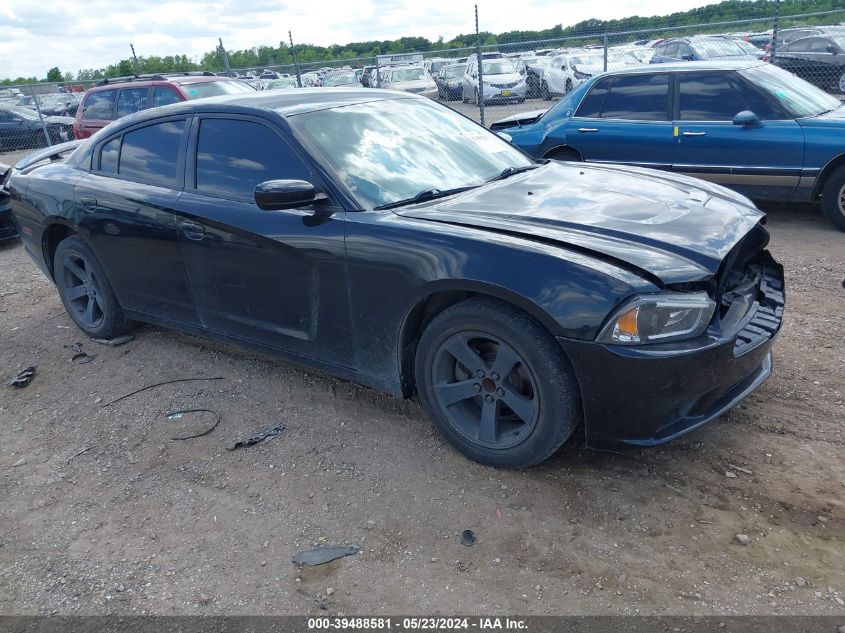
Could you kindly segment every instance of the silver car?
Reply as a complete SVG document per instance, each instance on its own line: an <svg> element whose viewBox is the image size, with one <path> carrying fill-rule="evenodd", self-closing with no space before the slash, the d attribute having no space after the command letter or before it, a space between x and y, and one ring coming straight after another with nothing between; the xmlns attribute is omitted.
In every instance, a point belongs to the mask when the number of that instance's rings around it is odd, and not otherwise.
<svg viewBox="0 0 845 633"><path fill-rule="evenodd" d="M510 58L501 57L495 58L482 59L483 90L484 102L488 103L514 100L521 103L525 101L528 89L526 81ZM480 103L478 61L476 57L469 58L463 80L463 87L462 102Z"/></svg>
<svg viewBox="0 0 845 633"><path fill-rule="evenodd" d="M438 90L434 81L423 66L401 66L378 70L381 78L381 88L397 90L418 94L434 99L438 98Z"/></svg>

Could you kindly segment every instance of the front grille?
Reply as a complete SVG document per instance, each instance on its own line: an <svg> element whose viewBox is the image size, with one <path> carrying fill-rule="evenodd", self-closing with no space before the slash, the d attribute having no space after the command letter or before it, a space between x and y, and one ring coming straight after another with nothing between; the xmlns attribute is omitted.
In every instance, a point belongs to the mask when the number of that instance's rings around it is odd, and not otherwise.
<svg viewBox="0 0 845 633"><path fill-rule="evenodd" d="M782 322L785 303L785 291L782 270L772 262L764 262L755 266L759 268L759 285L757 289L757 308L752 317L742 329L738 332L734 348L734 354L738 356L773 338L780 328Z"/></svg>
<svg viewBox="0 0 845 633"><path fill-rule="evenodd" d="M520 82L516 81L518 82L503 83L497 84L491 84L492 87L500 89L506 89L515 87Z"/></svg>

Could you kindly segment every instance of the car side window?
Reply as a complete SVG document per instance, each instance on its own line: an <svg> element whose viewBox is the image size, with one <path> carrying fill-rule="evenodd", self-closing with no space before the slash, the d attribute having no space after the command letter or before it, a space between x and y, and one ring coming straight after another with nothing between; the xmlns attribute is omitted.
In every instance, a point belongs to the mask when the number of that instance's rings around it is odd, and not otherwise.
<svg viewBox="0 0 845 633"><path fill-rule="evenodd" d="M254 201L254 187L261 182L277 179L294 179L312 181L311 171L282 138L266 125L251 121L228 119L206 118L201 122L197 146L196 165L196 190L214 196Z"/></svg>
<svg viewBox="0 0 845 633"><path fill-rule="evenodd" d="M682 58L692 57L693 55L692 49L687 44L683 43L679 43L677 51L675 57Z"/></svg>
<svg viewBox="0 0 845 633"><path fill-rule="evenodd" d="M835 45L831 40L822 38L807 38L810 39L809 52L815 53L828 54L828 48Z"/></svg>
<svg viewBox="0 0 845 633"><path fill-rule="evenodd" d="M680 93L680 120L691 121L732 121L736 114L748 108L741 95L736 91L728 80L726 73L680 73L679 79Z"/></svg>
<svg viewBox="0 0 845 633"><path fill-rule="evenodd" d="M803 38L794 41L785 47L787 50L784 52L809 52L811 43L809 38Z"/></svg>
<svg viewBox="0 0 845 633"><path fill-rule="evenodd" d="M147 108L148 106L148 97L149 89L145 87L122 89L119 93L117 101L117 117L120 118Z"/></svg>
<svg viewBox="0 0 845 633"><path fill-rule="evenodd" d="M641 74L616 76L613 81L601 112L601 118L649 121L668 121L669 74Z"/></svg>
<svg viewBox="0 0 845 633"><path fill-rule="evenodd" d="M114 118L114 106L117 90L105 90L102 91L90 93L86 99L83 108L83 119L88 119L111 120Z"/></svg>
<svg viewBox="0 0 845 633"><path fill-rule="evenodd" d="M587 96L583 99L576 112L575 117L594 118L598 118L600 114L604 104L612 78L608 78L597 81Z"/></svg>
<svg viewBox="0 0 845 633"><path fill-rule="evenodd" d="M176 92L168 87L159 86L154 89L153 107L158 107L179 102L180 100Z"/></svg>
<svg viewBox="0 0 845 633"><path fill-rule="evenodd" d="M671 42L664 45L662 53L661 52L662 56L671 57L675 57L677 53L679 44L676 42Z"/></svg>
<svg viewBox="0 0 845 633"><path fill-rule="evenodd" d="M100 164L99 171L105 173L118 174L118 161L122 137L117 137L102 146L100 157Z"/></svg>
<svg viewBox="0 0 845 633"><path fill-rule="evenodd" d="M123 177L148 181L167 187L176 187L178 179L178 158L185 120L158 123L134 130L125 134L120 152L118 174Z"/></svg>

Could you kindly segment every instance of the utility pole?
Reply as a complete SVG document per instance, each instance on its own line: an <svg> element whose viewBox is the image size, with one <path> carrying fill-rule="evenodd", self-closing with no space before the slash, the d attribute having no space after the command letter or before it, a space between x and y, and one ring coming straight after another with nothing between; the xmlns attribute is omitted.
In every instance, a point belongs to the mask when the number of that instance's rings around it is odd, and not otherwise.
<svg viewBox="0 0 845 633"><path fill-rule="evenodd" d="M221 53L225 70L227 76L232 76L231 68L230 67L228 55L224 47L222 42L222 38L219 38L219 49Z"/></svg>
<svg viewBox="0 0 845 633"><path fill-rule="evenodd" d="M140 73L139 63L135 52L134 46L130 41L130 46L132 54L135 71L135 76L137 77Z"/></svg>
<svg viewBox="0 0 845 633"><path fill-rule="evenodd" d="M297 80L297 86L301 88L302 86L300 69L296 57L294 43L293 43L291 31L289 29L289 38L291 49L291 53L295 68Z"/></svg>
<svg viewBox="0 0 845 633"><path fill-rule="evenodd" d="M476 49L478 69L478 88L479 102L478 104L480 112L480 124L485 127L484 95L483 72L483 68L481 46L478 17L478 9L476 3L475 8L475 24L477 40L477 45Z"/></svg>
<svg viewBox="0 0 845 633"><path fill-rule="evenodd" d="M776 56L777 50L779 28L779 24L781 0L776 0L776 10L773 29L771 52L770 56L769 61L773 63Z"/></svg>

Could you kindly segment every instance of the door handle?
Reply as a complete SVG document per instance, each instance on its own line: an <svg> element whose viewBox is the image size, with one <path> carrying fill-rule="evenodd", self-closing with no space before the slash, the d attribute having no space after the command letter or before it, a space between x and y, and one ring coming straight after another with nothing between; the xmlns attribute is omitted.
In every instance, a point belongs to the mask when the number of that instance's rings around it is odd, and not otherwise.
<svg viewBox="0 0 845 633"><path fill-rule="evenodd" d="M577 132L582 133L594 133L599 131L598 128L578 128Z"/></svg>
<svg viewBox="0 0 845 633"><path fill-rule="evenodd" d="M83 197L80 201L84 209L89 212L94 212L97 208L97 200L93 198Z"/></svg>
<svg viewBox="0 0 845 633"><path fill-rule="evenodd" d="M688 132L682 132L683 136L694 137L702 136L706 136L708 134L705 132L690 132L686 131Z"/></svg>
<svg viewBox="0 0 845 633"><path fill-rule="evenodd" d="M205 228L203 225L191 222L181 222L179 226L184 236L189 239L197 241L202 240L205 235Z"/></svg>

